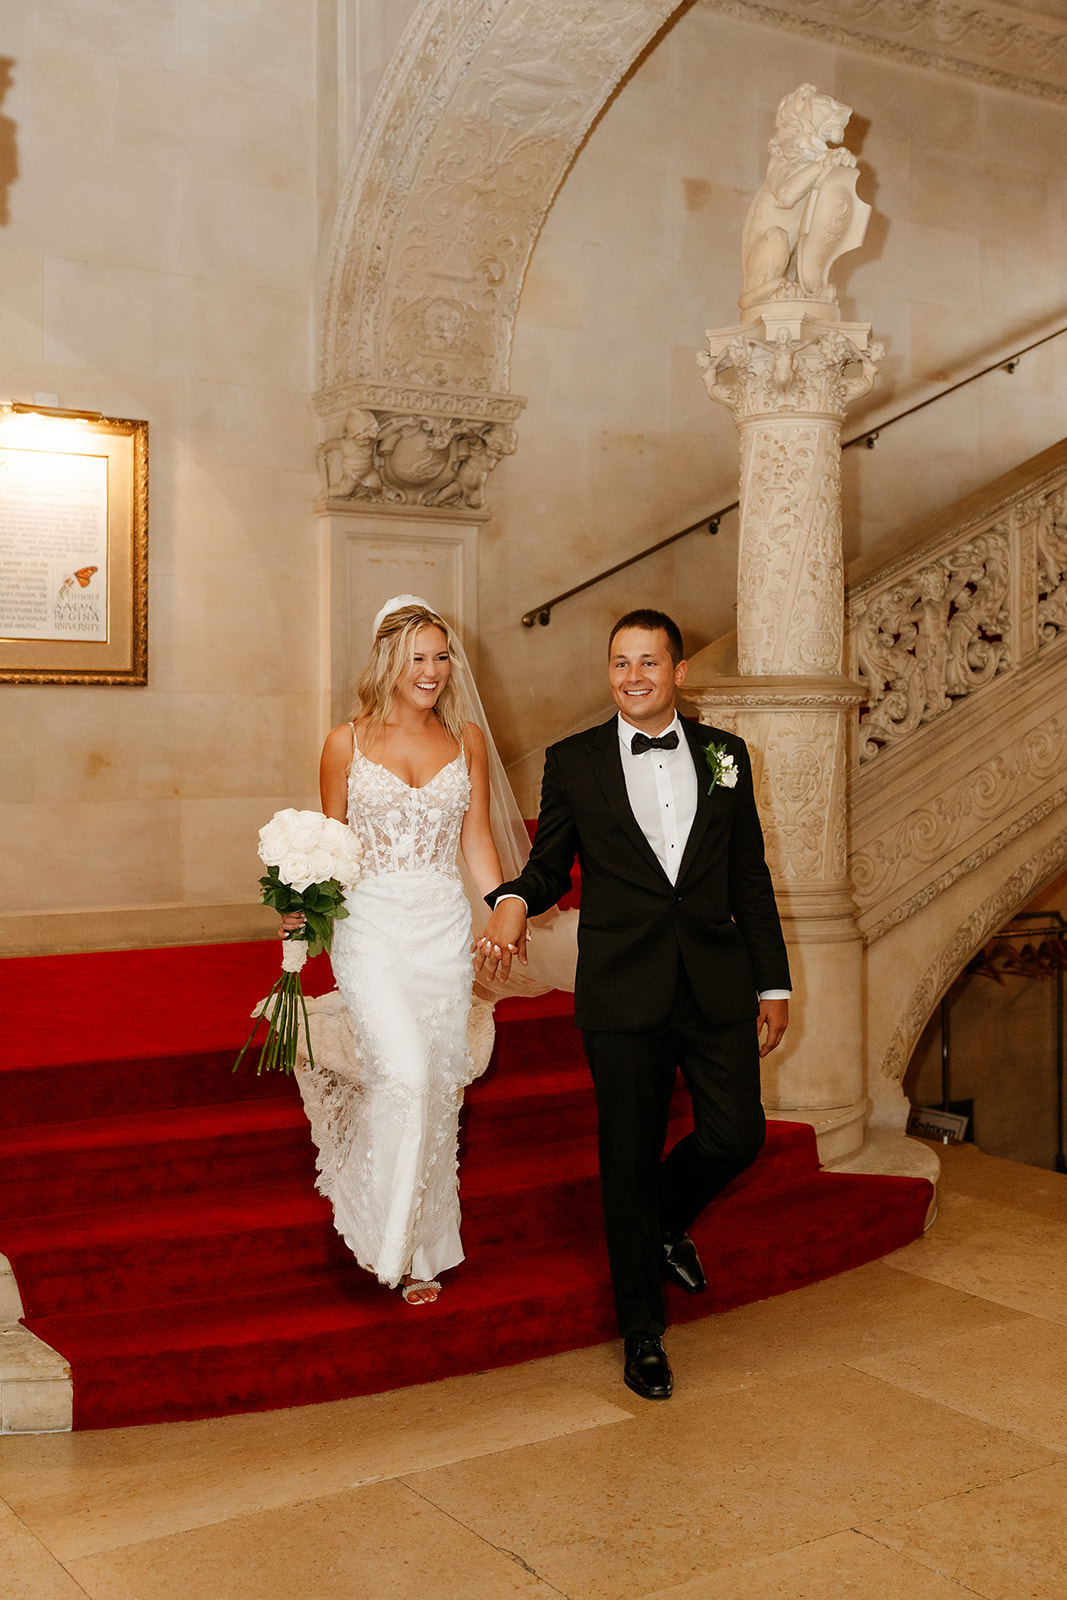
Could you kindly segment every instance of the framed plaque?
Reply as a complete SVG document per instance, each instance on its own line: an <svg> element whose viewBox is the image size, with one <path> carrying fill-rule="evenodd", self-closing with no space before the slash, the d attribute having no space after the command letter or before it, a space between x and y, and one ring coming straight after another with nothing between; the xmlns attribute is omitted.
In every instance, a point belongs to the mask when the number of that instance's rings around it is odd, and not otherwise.
<svg viewBox="0 0 1067 1600"><path fill-rule="evenodd" d="M144 685L147 681L147 548L148 422L14 406L0 408L0 682Z"/></svg>

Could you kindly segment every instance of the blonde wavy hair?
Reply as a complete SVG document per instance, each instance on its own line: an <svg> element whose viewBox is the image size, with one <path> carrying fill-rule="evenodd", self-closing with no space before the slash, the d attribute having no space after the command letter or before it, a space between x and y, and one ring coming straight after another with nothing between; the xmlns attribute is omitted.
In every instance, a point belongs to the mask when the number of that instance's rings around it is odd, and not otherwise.
<svg viewBox="0 0 1067 1600"><path fill-rule="evenodd" d="M434 708L434 713L452 737L462 745L465 725L456 675L458 665L453 645L451 630L442 618L427 608L419 605L404 605L386 615L378 627L369 660L357 684L358 705L352 720L368 720L373 739L384 727L392 708L395 688L413 660L417 634L424 627L431 626L441 630L445 637L452 668L449 678Z"/></svg>

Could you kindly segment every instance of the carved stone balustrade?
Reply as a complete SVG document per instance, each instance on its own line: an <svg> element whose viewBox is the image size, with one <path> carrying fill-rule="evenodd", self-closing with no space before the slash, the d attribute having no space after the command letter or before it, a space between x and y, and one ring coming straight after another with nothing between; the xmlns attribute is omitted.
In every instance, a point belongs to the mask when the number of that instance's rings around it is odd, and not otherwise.
<svg viewBox="0 0 1067 1600"><path fill-rule="evenodd" d="M1024 829L1035 801L1067 765L1067 723L1057 695L1042 687L1050 675L1058 680L1060 651L1067 627L1067 446L1057 446L912 533L893 559L875 571L853 568L847 602L849 661L868 698L860 713L852 794L852 877L860 925L869 940L878 939L997 852L1007 829ZM1003 726L1005 703L1013 705L1008 727Z"/></svg>
<svg viewBox="0 0 1067 1600"><path fill-rule="evenodd" d="M909 533L890 558L853 565L847 592L847 660L866 691L850 773L850 866L858 922L866 944L867 1077L874 1126L903 1129L908 1109L901 1082L915 1045L941 997L978 948L1067 864L1067 443L1062 443Z"/></svg>
<svg viewBox="0 0 1067 1600"><path fill-rule="evenodd" d="M861 764L875 760L1056 641L1067 628L1067 475L1053 464L1018 495L1014 473L1005 484L1005 499L984 491L973 516L946 528L944 515L916 532L914 548L850 587L847 611L850 668L867 693L859 724Z"/></svg>

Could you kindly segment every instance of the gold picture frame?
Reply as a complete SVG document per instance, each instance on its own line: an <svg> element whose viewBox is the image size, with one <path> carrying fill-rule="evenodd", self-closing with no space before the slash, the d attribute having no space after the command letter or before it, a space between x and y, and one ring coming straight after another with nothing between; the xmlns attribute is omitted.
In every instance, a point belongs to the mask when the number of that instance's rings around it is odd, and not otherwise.
<svg viewBox="0 0 1067 1600"><path fill-rule="evenodd" d="M146 685L147 675L148 422L15 404L0 407L0 683Z"/></svg>

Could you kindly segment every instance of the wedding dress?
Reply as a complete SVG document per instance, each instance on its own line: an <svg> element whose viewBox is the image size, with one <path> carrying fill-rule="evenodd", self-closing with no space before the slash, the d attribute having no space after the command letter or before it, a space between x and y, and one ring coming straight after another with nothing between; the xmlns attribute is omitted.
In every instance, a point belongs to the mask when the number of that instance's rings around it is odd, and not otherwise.
<svg viewBox="0 0 1067 1600"><path fill-rule="evenodd" d="M458 1120L465 1086L486 1070L494 1044L493 1004L504 994L540 994L554 988L574 989L577 911L553 912L534 919L529 967L514 968L509 986L473 984L469 945L472 910L481 928L487 908L457 849L470 795L469 772L462 752L422 788L413 788L359 752L353 725L354 754L348 780L348 820L364 846L363 876L345 902L351 915L335 923L331 957L338 990L307 1002L315 1067L310 1066L302 1032L298 1040L296 1073L317 1149L317 1187L333 1204L335 1225L360 1264L392 1287L406 1276L429 1281L461 1261L457 1165ZM486 742L493 836L504 882L517 876L529 853L529 840L458 636L450 639L461 715L479 728ZM374 618L374 635L385 615L408 603L430 608L418 595L397 595Z"/></svg>
<svg viewBox="0 0 1067 1600"><path fill-rule="evenodd" d="M348 780L348 820L364 846L363 876L346 900L349 917L335 923L331 958L339 994L311 1003L316 1066L300 1062L297 1075L318 1153L318 1188L332 1203L336 1227L361 1265L392 1287L408 1275L428 1281L461 1262L457 1166L458 1122L464 1087L486 1067L492 1046L491 1005L472 1006L471 911L456 861L460 831L470 798L470 782L463 751L421 788L414 788L358 751L353 728L354 752ZM470 1022L476 1056L467 1043Z"/></svg>

